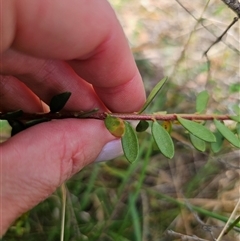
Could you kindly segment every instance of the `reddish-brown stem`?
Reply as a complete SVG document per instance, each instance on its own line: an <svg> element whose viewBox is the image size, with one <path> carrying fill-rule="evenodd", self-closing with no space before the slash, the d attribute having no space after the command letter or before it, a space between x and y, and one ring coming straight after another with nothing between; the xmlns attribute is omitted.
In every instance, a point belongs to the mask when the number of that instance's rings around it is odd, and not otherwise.
<svg viewBox="0 0 240 241"><path fill-rule="evenodd" d="M153 120L172 121L177 120L177 116L179 116L186 119L193 120L211 120L215 119L222 120L227 120L232 119L228 116L230 115L217 115L211 114L213 115L194 114L140 114L140 115L136 113L137 114L124 114L112 113L111 116L118 117L125 120Z"/></svg>
<svg viewBox="0 0 240 241"><path fill-rule="evenodd" d="M0 111L0 119L11 120L21 120L28 121L32 120L41 119L43 118L49 120L55 119L76 118L82 119L83 118L88 118L104 120L105 119L107 115L111 115L112 117L116 117L120 118L124 120L146 120L150 121L153 120L172 121L177 120L177 116L179 116L186 119L193 120L211 120L215 119L222 120L229 120L231 119L229 115L204 114L149 114L127 113L115 113L97 112L91 113L93 112L86 112L78 111L80 112L59 111L61 112L53 113L22 113L21 116L17 117L6 116L6 113L1 113Z"/></svg>

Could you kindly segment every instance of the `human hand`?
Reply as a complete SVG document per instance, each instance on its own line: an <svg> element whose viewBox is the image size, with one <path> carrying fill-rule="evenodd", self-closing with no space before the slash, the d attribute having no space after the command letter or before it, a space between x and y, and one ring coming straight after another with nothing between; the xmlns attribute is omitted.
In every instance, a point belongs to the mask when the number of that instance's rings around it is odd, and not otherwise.
<svg viewBox="0 0 240 241"><path fill-rule="evenodd" d="M38 112L44 109L41 100L48 104L51 98L55 95L69 90L72 94L64 109L69 110L89 110L97 107L102 110L108 109L115 112L131 112L139 110L145 100L144 88L126 39L113 11L106 0L92 1L74 0L70 1L48 0L2 0L0 5L1 25L1 52L0 111L22 109L27 112ZM0 145L0 186L1 190L0 205L0 236L5 233L10 224L20 215L30 209L49 196L62 183L84 167L95 160L104 146L118 142L107 131L102 121L66 119L42 123L21 132Z"/></svg>

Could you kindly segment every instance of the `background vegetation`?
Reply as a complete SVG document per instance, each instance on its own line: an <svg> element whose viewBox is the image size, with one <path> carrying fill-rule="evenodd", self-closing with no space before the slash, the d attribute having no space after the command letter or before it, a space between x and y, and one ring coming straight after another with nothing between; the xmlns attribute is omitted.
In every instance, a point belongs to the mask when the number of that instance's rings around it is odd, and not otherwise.
<svg viewBox="0 0 240 241"><path fill-rule="evenodd" d="M175 158L168 160L156 150L151 136L147 133L139 134L140 144L140 154L137 162L129 164L123 156L105 163L93 164L85 168L66 183L67 193L65 240L73 241L77 240L102 241L114 240L121 241L158 241L181 240L182 235L188 235L189 240L215 240L233 211L239 199L239 169L240 165L239 158L240 152L226 142L219 153L213 153L209 147L205 153L198 152L190 144L189 140L181 127L175 126L172 133L176 150ZM235 14L219 0L206 1L198 0L192 1L182 0L180 5L178 1L130 0L111 0L128 38L137 63L143 77L147 93L164 76L169 76L168 84L148 109L150 113L156 111L167 111L171 113L194 113L196 95L203 90L207 90L211 95L208 113L234 114L239 111L239 92L240 88L239 77L240 73L239 66L239 25L235 24L228 32L221 42L211 48L209 52L210 70L203 53L230 24ZM10 241L16 240L27 241L45 240L50 241L60 240L61 225L62 196L60 188L51 197L23 216L12 226L3 240ZM239 228L231 231L221 240L230 241L240 240ZM235 217L239 216L239 207ZM229 127L234 128L231 121Z"/></svg>

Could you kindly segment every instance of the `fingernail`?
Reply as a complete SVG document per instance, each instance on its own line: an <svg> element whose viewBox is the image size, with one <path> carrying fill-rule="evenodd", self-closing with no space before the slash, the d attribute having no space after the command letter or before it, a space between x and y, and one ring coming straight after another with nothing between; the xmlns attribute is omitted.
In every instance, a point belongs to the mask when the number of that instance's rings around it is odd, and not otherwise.
<svg viewBox="0 0 240 241"><path fill-rule="evenodd" d="M121 146L121 141L120 139L116 139L116 140L111 141L106 144L105 145L100 153L96 159L95 162L107 161L115 158L119 156L123 155L122 144Z"/></svg>

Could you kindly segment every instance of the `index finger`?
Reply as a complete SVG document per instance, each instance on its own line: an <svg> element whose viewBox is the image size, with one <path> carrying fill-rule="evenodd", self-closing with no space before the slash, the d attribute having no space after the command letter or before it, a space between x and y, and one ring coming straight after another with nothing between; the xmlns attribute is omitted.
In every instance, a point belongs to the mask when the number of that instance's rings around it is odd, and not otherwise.
<svg viewBox="0 0 240 241"><path fill-rule="evenodd" d="M142 80L138 71L123 31L112 9L106 0L93 1L93 0L84 1L75 0L71 1L47 0L36 0L32 1L24 0L19 1L15 1L17 14L16 25L16 32L12 46L17 49L24 52L38 57L63 59L69 61L69 63L79 75L92 84L96 92L101 99L110 110L120 112L127 112L138 111L145 100L145 94Z"/></svg>

